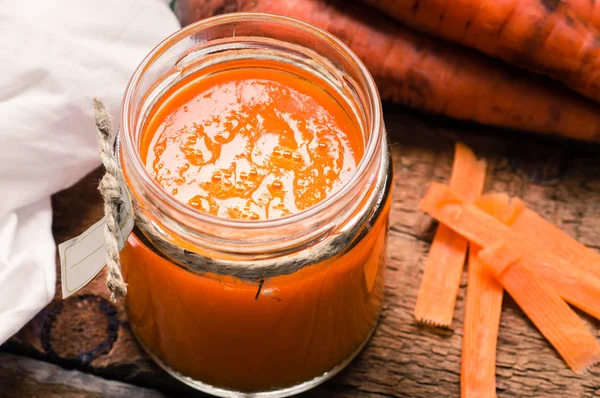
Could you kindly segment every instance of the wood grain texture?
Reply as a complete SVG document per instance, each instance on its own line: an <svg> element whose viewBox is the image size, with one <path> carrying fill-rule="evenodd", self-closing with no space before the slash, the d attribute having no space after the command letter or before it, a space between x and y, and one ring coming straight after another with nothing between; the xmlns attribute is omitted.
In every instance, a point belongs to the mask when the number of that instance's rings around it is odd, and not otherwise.
<svg viewBox="0 0 600 398"><path fill-rule="evenodd" d="M24 357L4 353L0 353L0 395L5 398L41 397L48 398L60 397L79 398L126 398L130 397L149 398L159 398L166 396L158 391L138 387L122 382L108 380L75 370L66 370L56 365Z"/></svg>
<svg viewBox="0 0 600 398"><path fill-rule="evenodd" d="M489 161L486 191L505 191L523 198L526 204L590 247L600 248L600 151L598 147L562 141L550 141L479 126L451 123L443 120L411 116L393 107L386 112L395 170L394 202L391 213L387 267L386 298L380 324L367 348L344 372L329 382L305 395L309 397L406 397L437 398L459 396L459 377L466 273L463 280L451 329L438 329L421 326L414 321L413 312L424 260L435 230L433 221L417 209L418 203L430 181L447 181L450 175L454 141L461 139ZM4 350L39 358L106 377L157 389L168 394L193 395L190 391L159 370L141 350L131 335L122 305L109 303L102 275L75 296L64 301L56 299L4 346ZM600 366L593 367L586 375L574 375L509 297L505 296L498 342L498 398L600 397ZM69 190L54 196L54 231L57 241L61 242L82 232L101 216L100 200L94 188L101 175L98 170ZM600 322L582 316L598 337ZM0 379L8 371L0 366Z"/></svg>

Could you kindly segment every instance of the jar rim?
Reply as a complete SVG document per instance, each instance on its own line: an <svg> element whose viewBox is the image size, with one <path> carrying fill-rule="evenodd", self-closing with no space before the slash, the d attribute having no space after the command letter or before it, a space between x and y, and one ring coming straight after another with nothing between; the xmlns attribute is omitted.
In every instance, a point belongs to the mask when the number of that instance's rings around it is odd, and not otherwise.
<svg viewBox="0 0 600 398"><path fill-rule="evenodd" d="M221 227L241 229L265 229L289 225L305 220L339 202L359 181L376 157L380 155L378 148L384 132L380 97L373 78L364 64L348 46L335 36L313 25L294 18L274 14L247 12L238 12L219 15L204 19L184 27L166 38L153 49L138 66L128 84L121 107L121 127L119 135L120 146L125 152L144 184L150 191L180 214L193 220ZM128 116L132 110L132 106L138 83L142 80L145 70L164 52L183 39L195 33L209 28L235 22L273 22L286 26L299 29L327 42L350 59L351 63L356 66L366 87L369 110L372 116L366 129L370 132L363 155L350 179L331 195L315 205L296 213L278 218L259 220L228 219L199 211L181 202L166 192L147 170L132 139L122 139L123 132L131 131L131 125Z"/></svg>

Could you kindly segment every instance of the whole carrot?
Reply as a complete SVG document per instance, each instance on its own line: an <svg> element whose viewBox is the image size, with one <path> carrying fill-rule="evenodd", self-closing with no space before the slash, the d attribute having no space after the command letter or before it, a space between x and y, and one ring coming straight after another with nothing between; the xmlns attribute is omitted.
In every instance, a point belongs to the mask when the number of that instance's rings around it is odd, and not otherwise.
<svg viewBox="0 0 600 398"><path fill-rule="evenodd" d="M563 82L573 89L599 102L600 99L600 33L592 26L582 19L565 3L559 0L363 0L411 27L478 50L484 53L538 73L543 73Z"/></svg>
<svg viewBox="0 0 600 398"><path fill-rule="evenodd" d="M600 2L593 0L562 0L566 3L575 11L580 18L588 22L592 25L598 29L600 29Z"/></svg>
<svg viewBox="0 0 600 398"><path fill-rule="evenodd" d="M275 13L303 20L334 34L347 44L365 63L377 81L382 97L411 107L470 121L544 133L552 133L583 140L600 141L600 109L596 104L564 89L537 82L527 75L504 67L469 50L442 43L416 32L400 27L364 7L344 2L333 3L329 1L314 0L177 0L175 10L183 25L224 12L245 11Z"/></svg>

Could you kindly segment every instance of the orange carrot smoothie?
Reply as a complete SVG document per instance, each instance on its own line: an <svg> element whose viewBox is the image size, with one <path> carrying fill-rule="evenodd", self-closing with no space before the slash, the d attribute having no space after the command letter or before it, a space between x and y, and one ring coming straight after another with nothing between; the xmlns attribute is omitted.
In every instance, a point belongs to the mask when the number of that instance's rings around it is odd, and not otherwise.
<svg viewBox="0 0 600 398"><path fill-rule="evenodd" d="M246 392L267 391L295 386L325 374L353 357L368 339L377 321L383 295L383 267L390 200L388 195L379 214L360 236L338 255L290 274L254 281L241 280L232 276L193 272L173 262L150 245L138 231L131 234L121 255L123 273L129 288L126 303L131 328L146 349L162 364L178 374L227 390ZM153 107L144 126L140 155L147 171L165 191L178 201L203 213L250 223L284 217L305 211L330 197L350 180L363 156L365 144L357 119L335 92L296 71L277 68L265 61L263 68L257 63L220 72L216 69L193 74L169 89Z"/></svg>
<svg viewBox="0 0 600 398"><path fill-rule="evenodd" d="M292 74L267 68L249 68L190 79L171 90L157 108L145 130L146 153L142 153L148 171L164 189L180 201L206 213L225 218L254 220L276 218L299 212L313 206L334 192L352 176L363 153L362 135L357 130L356 123L332 95L309 81Z"/></svg>

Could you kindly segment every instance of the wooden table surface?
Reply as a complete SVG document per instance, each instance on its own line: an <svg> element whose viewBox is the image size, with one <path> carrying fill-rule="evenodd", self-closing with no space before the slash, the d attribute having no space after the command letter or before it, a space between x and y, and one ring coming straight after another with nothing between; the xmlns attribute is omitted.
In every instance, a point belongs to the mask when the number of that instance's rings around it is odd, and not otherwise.
<svg viewBox="0 0 600 398"><path fill-rule="evenodd" d="M463 314L466 274L463 281L451 329L430 328L416 323L412 314L423 265L435 228L430 218L417 209L418 202L431 180L447 181L450 173L454 142L461 139L489 161L486 191L505 191L523 198L526 203L586 245L600 250L600 148L594 145L554 140L479 126L457 123L424 115L412 115L397 107L387 107L386 116L395 167L394 203L392 208L387 259L385 303L380 323L369 345L343 373L303 396L310 397L414 397L429 398L458 397ZM144 354L132 336L122 304L109 302L105 287L105 273L75 296L63 301L58 296L20 332L0 348L0 397L124 397L199 396L165 374ZM586 375L572 373L510 298L506 295L499 334L497 368L498 397L600 397L600 366L593 367ZM60 242L79 234L102 216L96 186L102 171L97 170L69 190L59 193L53 198L55 239ZM597 336L600 323L582 314Z"/></svg>

